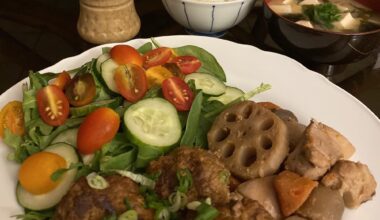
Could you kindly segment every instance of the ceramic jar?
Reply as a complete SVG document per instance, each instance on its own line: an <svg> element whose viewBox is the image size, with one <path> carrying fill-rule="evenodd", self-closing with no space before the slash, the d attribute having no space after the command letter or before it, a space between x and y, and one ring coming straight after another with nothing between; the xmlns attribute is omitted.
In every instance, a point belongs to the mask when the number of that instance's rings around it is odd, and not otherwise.
<svg viewBox="0 0 380 220"><path fill-rule="evenodd" d="M77 28L81 37L87 41L96 44L100 44L112 42L119 42L128 40L134 37L139 32L141 23L135 8L134 0L80 0L80 13Z"/></svg>

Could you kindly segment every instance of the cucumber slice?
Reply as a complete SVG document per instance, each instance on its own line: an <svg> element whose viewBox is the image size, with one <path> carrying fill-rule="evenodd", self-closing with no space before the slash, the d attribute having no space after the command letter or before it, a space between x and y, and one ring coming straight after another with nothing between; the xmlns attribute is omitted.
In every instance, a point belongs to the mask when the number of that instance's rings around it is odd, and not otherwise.
<svg viewBox="0 0 380 220"><path fill-rule="evenodd" d="M138 146L137 167L144 167L149 161L154 159L168 151L173 145L177 144L181 137L182 130L178 114L174 106L164 99L160 98L149 98L140 101L130 106L126 111L124 115L124 123L129 140L134 144Z"/></svg>
<svg viewBox="0 0 380 220"><path fill-rule="evenodd" d="M101 73L102 77L108 88L112 91L116 93L119 93L114 79L114 72L118 65L112 58L110 58L102 63L101 66Z"/></svg>
<svg viewBox="0 0 380 220"><path fill-rule="evenodd" d="M36 195L32 194L27 191L19 184L17 185L16 194L19 204L28 209L33 210L42 210L50 208L54 206L59 203L62 198L68 191L75 180L77 169L73 168L65 172L61 178L59 185L55 188L49 192L42 194ZM55 153L63 157L66 161L67 167L78 162L78 157L73 147L64 143L59 143L51 146L45 149L44 151Z"/></svg>
<svg viewBox="0 0 380 220"><path fill-rule="evenodd" d="M240 97L245 94L244 93L244 92L238 88L232 87L227 86L224 94L221 95L216 97L211 97L207 100L209 101L213 101L215 100L220 102L226 105L227 104Z"/></svg>
<svg viewBox="0 0 380 220"><path fill-rule="evenodd" d="M110 53L105 53L101 55L97 58L96 63L96 68L98 72L101 72L101 64L107 60L111 58L109 54Z"/></svg>
<svg viewBox="0 0 380 220"><path fill-rule="evenodd" d="M58 134L56 138L50 143L52 144L61 143L65 143L74 147L78 146L77 145L77 138L78 128L71 128L73 129L68 129Z"/></svg>
<svg viewBox="0 0 380 220"><path fill-rule="evenodd" d="M226 89L226 87L222 81L221 81L217 78L209 74L199 73L193 73L185 76L185 82L189 82L190 80L194 80L196 89L198 89L202 90L202 92L206 94L215 96L220 95L224 93Z"/></svg>

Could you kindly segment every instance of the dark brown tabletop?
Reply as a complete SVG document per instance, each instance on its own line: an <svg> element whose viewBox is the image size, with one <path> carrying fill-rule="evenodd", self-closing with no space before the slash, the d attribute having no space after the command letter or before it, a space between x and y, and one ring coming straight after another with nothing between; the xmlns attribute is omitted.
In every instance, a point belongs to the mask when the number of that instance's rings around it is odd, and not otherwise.
<svg viewBox="0 0 380 220"><path fill-rule="evenodd" d="M29 70L39 70L51 65L66 57L76 55L94 46L80 38L76 29L76 25L79 13L79 0L15 0L2 2L0 9L0 94L20 80L26 77ZM143 38L155 36L185 34L184 29L173 20L165 10L160 0L135 0L136 8L142 22L140 31L136 38ZM366 69L336 84L360 100L380 117L380 64L378 68ZM223 38L240 43L253 45L265 50L272 50L256 36L266 32L257 22L260 16L261 8L258 6L253 9L247 18L242 21L239 25L229 30Z"/></svg>

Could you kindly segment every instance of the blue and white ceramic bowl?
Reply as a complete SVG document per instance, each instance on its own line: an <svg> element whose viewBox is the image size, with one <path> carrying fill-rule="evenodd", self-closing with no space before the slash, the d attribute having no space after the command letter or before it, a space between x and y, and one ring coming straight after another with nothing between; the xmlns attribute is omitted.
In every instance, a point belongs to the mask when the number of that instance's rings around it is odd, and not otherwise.
<svg viewBox="0 0 380 220"><path fill-rule="evenodd" d="M188 30L192 34L216 36L223 35L225 31L239 23L247 16L256 0L162 0L165 7L168 12L172 17L174 19Z"/></svg>

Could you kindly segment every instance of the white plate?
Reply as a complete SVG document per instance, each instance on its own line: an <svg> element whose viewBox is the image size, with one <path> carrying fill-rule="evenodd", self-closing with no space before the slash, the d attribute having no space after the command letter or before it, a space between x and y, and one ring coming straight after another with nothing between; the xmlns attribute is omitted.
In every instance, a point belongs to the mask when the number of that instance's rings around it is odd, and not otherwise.
<svg viewBox="0 0 380 220"><path fill-rule="evenodd" d="M251 46L238 44L223 40L212 38L189 36L171 36L155 38L163 45L174 47L190 44L202 47L209 51L215 56L226 72L228 84L248 91L263 82L270 83L273 88L269 91L254 98L259 101L266 100L274 102L285 108L292 110L303 123L307 123L310 119L314 118L331 126L346 136L356 147L357 151L352 159L360 161L367 164L377 180L380 181L380 165L379 161L380 149L380 120L366 107L356 99L318 74L307 69L297 62L287 57L277 54L263 51ZM8 149L4 144L0 142L0 219L9 219L11 215L22 213L22 209L18 206L15 195L15 190L17 175L17 165L6 160ZM52 66L40 72L58 72L75 68L101 54L101 47L113 45L111 44L95 47L77 56L65 59ZM380 214L380 199L376 195L373 200L366 203L356 210L345 209L344 220L363 220L376 219ZM21 86L24 81L20 82L1 95L0 100L0 107L4 106L9 100L22 99ZM126 43L138 47L148 40L137 39Z"/></svg>

